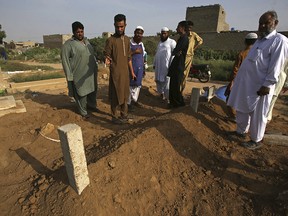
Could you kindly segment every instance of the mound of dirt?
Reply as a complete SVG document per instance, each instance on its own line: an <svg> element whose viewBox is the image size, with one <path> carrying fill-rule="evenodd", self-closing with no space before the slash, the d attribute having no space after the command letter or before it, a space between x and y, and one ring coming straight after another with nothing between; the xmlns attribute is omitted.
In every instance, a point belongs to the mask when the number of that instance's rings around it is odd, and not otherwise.
<svg viewBox="0 0 288 216"><path fill-rule="evenodd" d="M288 213L288 171L287 146L273 145L265 145L259 150L251 151L240 146L241 140L233 139L226 132L235 130L235 123L227 120L225 103L215 97L208 102L200 102L198 113L194 113L189 105L177 109L168 109L164 101L156 94L153 73L147 73L140 94L139 100L142 106L133 112L134 119L131 124L115 125L111 123L110 108L108 100L108 80L103 70L99 75L99 88L97 100L100 113L93 113L86 122L78 115L75 105L67 95L67 89L21 93L14 95L15 99L22 99L28 112L21 114L11 114L1 117L0 132L0 188L0 206L2 215L171 215L284 215ZM75 122L82 130L90 180L90 184L79 196L69 185L58 135L56 127ZM267 130L288 135L287 120L287 95L282 95L277 102L272 122L268 125ZM191 89L201 84L195 81L188 81L185 93L185 101L189 104ZM44 133L40 133L47 126Z"/></svg>

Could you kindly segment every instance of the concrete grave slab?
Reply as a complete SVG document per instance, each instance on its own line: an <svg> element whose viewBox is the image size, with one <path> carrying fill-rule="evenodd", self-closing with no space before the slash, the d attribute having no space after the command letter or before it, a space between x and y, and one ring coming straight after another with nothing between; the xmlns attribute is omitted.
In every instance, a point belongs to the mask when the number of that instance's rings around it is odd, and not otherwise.
<svg viewBox="0 0 288 216"><path fill-rule="evenodd" d="M12 96L2 96L4 97L0 97L0 110L4 110L9 109L15 107L16 107L16 103L14 97Z"/></svg>
<svg viewBox="0 0 288 216"><path fill-rule="evenodd" d="M65 78L59 78L57 79L53 79L36 81L19 83L10 83L10 88L6 89L8 93L24 92L25 91L29 89L29 90L34 91L40 91L47 90L60 89L67 88L67 83Z"/></svg>
<svg viewBox="0 0 288 216"><path fill-rule="evenodd" d="M23 103L22 100L17 100L15 101L16 105L15 107L12 107L8 109L2 110L0 110L0 117L1 117L7 114L14 113L23 113L27 111L26 108Z"/></svg>

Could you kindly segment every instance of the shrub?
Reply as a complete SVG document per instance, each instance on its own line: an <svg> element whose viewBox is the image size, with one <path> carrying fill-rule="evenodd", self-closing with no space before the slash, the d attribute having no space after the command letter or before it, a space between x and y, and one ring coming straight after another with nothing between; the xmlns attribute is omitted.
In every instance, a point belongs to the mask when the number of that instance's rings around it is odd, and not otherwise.
<svg viewBox="0 0 288 216"><path fill-rule="evenodd" d="M104 53L102 52L104 52L105 44L107 38L101 37L96 37L92 39L89 39L89 41L93 47L97 58L97 60L103 61L103 62L105 61L104 57Z"/></svg>
<svg viewBox="0 0 288 216"><path fill-rule="evenodd" d="M207 60L197 59L197 58L193 60L193 64L209 64L211 72L211 78L212 80L223 81L228 81L229 76L233 68L234 61L222 60Z"/></svg>
<svg viewBox="0 0 288 216"><path fill-rule="evenodd" d="M0 89L0 96L4 96L8 94L7 93L5 89Z"/></svg>
<svg viewBox="0 0 288 216"><path fill-rule="evenodd" d="M35 70L39 70L37 69L46 70L55 70L52 67L48 66L41 65L37 65L31 66L33 65L28 65L21 63L10 61L5 61L1 60L0 62L0 66L2 71L18 71Z"/></svg>
<svg viewBox="0 0 288 216"><path fill-rule="evenodd" d="M61 78L65 77L64 73L60 72L54 72L52 73L36 73L27 75L23 74L17 74L13 76L10 78L9 79L10 82L20 83L21 82L27 82L41 80L53 79L57 78Z"/></svg>
<svg viewBox="0 0 288 216"><path fill-rule="evenodd" d="M8 59L21 60L34 60L38 62L49 63L61 62L61 58L60 55L61 49L51 49L40 47L36 47L34 48L30 48L21 52L17 53L14 52L14 53L9 52L8 55Z"/></svg>

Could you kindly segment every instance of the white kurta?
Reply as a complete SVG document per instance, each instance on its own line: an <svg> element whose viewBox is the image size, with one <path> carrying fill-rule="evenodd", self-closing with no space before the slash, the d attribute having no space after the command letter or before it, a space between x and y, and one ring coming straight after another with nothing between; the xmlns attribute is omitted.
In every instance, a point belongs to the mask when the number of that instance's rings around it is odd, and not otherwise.
<svg viewBox="0 0 288 216"><path fill-rule="evenodd" d="M252 112L255 108L260 98L257 93L261 86L265 86L270 88L270 93L262 97L267 97L263 105L267 108L263 111L267 114L269 106L275 87L275 83L277 83L279 75L281 68L285 62L288 57L288 39L283 35L274 31L262 39L258 39L250 50L247 56L244 60L240 67L234 82L228 102L228 105L234 107L238 111L244 113L248 113Z"/></svg>
<svg viewBox="0 0 288 216"><path fill-rule="evenodd" d="M166 77L168 73L168 69L172 60L172 52L173 50L176 46L176 41L172 39L168 38L165 42L161 42L161 40L158 44L156 54L154 59L155 73L155 80L157 81L164 82L166 81Z"/></svg>

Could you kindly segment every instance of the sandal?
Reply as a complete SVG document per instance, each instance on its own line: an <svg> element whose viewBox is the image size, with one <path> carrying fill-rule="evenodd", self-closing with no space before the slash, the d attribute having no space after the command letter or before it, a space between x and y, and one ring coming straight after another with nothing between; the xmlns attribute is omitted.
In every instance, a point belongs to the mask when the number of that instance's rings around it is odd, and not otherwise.
<svg viewBox="0 0 288 216"><path fill-rule="evenodd" d="M242 143L242 146L248 149L253 150L261 148L263 144L261 143L263 142L257 142L250 140L250 141Z"/></svg>

